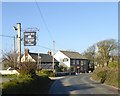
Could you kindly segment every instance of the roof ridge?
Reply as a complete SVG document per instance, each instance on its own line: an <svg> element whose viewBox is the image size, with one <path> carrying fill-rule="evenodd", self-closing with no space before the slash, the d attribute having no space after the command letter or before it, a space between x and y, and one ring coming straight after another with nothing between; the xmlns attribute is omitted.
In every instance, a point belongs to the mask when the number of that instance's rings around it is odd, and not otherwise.
<svg viewBox="0 0 120 96"><path fill-rule="evenodd" d="M60 50L58 51L69 52L73 52L78 53L80 52L74 51L64 50Z"/></svg>
<svg viewBox="0 0 120 96"><path fill-rule="evenodd" d="M39 54L37 53L29 52L31 54ZM39 53L40 54L48 54L46 53Z"/></svg>

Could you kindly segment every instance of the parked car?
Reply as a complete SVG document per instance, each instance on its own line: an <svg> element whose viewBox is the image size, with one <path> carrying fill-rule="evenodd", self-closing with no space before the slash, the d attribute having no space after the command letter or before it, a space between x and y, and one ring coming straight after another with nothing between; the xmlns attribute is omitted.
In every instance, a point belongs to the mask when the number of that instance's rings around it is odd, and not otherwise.
<svg viewBox="0 0 120 96"><path fill-rule="evenodd" d="M6 70L0 70L0 75L8 75L15 74L19 75L19 72L13 68L10 67Z"/></svg>

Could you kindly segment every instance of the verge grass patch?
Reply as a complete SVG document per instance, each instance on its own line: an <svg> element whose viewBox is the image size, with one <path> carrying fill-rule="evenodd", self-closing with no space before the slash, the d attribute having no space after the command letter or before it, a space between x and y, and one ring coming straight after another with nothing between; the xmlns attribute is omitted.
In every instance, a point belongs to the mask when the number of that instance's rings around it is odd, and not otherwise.
<svg viewBox="0 0 120 96"><path fill-rule="evenodd" d="M21 79L12 80L9 82L3 83L3 94L47 94L51 83L53 81L49 79L48 76L40 76L36 75L32 77L27 76L29 77L26 76L25 78L18 77Z"/></svg>
<svg viewBox="0 0 120 96"><path fill-rule="evenodd" d="M100 82L103 83L113 86L118 87L120 87L120 86L117 85L120 85L120 83L118 77L119 76L118 73L118 68L117 67L115 68L111 68L107 67L101 68L102 67L98 68L95 70L94 71L92 75L92 79Z"/></svg>

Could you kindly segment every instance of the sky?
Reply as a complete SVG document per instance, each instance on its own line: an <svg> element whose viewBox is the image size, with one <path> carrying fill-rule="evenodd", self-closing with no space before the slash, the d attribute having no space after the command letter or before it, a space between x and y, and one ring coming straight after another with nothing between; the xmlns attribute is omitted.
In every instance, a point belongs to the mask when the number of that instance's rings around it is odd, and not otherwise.
<svg viewBox="0 0 120 96"><path fill-rule="evenodd" d="M31 52L36 52L47 53L48 50L55 48L56 52L58 50L67 50L76 51L80 53L84 52L88 47L100 41L108 39L118 39L118 3L116 2L3 2L2 5L2 35L11 36L16 36L18 32L13 29L13 26L17 26L17 23L21 23L21 34L22 38L24 37L23 33L25 32L23 31L28 31L28 28L38 28L39 30L40 31L36 30L37 34L37 42L36 46L24 46L24 41L21 42L22 52L23 52L25 48L29 48ZM0 36L0 42L2 39L2 46L1 50L9 52L9 51L13 50L13 38L5 37ZM53 39L55 42L55 47L53 47ZM17 38L16 40L16 46L17 44ZM17 50L17 45L16 48Z"/></svg>

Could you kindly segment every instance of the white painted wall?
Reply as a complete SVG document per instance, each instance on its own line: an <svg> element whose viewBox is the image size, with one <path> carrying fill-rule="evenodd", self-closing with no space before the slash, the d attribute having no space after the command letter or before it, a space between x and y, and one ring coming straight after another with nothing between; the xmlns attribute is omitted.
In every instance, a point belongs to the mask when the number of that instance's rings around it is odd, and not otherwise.
<svg viewBox="0 0 120 96"><path fill-rule="evenodd" d="M54 56L54 58L60 62L65 58L69 59L67 60L69 61L63 62L61 63L63 63L68 67L70 67L70 58L65 55L60 51L58 51Z"/></svg>
<svg viewBox="0 0 120 96"><path fill-rule="evenodd" d="M28 54L28 61L36 62L32 57ZM25 53L21 59L21 62L25 62Z"/></svg>

